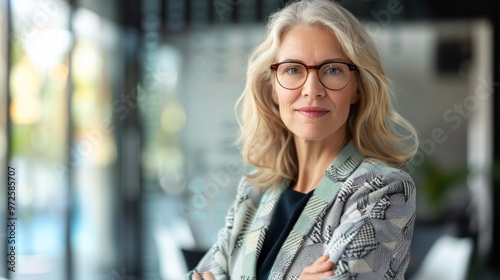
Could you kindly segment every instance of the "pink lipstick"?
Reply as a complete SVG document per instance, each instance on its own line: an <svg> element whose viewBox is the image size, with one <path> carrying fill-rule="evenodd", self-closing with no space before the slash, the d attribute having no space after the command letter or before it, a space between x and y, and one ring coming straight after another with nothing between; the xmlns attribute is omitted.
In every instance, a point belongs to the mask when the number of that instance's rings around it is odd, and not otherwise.
<svg viewBox="0 0 500 280"><path fill-rule="evenodd" d="M309 118L317 118L321 117L325 115L330 111L328 110L323 108L317 107L302 107L295 110L300 114Z"/></svg>

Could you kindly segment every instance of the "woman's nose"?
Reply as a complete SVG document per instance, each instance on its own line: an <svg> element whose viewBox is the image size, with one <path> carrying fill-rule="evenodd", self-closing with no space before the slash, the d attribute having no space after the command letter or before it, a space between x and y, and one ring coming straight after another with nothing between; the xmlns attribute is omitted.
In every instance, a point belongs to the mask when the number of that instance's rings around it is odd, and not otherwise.
<svg viewBox="0 0 500 280"><path fill-rule="evenodd" d="M326 90L325 88L320 81L316 72L317 71L309 71L307 78L302 88L302 93L304 96L308 96L312 98L318 98L322 97L326 94Z"/></svg>

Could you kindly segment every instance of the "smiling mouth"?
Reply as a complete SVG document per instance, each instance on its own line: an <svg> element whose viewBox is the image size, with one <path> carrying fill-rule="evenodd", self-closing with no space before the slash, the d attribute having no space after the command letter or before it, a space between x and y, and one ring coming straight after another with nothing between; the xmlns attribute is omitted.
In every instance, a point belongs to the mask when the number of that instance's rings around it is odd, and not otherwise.
<svg viewBox="0 0 500 280"><path fill-rule="evenodd" d="M315 107L306 107L302 108L296 109L297 112L302 115L309 118L318 118L323 116L330 112L329 111L329 110L323 108Z"/></svg>

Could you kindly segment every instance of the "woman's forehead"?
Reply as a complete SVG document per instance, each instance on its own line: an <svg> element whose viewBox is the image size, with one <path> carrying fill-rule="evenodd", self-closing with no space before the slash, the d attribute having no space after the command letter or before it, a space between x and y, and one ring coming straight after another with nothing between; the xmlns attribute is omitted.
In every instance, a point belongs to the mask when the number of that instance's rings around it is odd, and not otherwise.
<svg viewBox="0 0 500 280"><path fill-rule="evenodd" d="M281 40L277 55L278 62L286 59L305 60L314 60L315 63L329 59L345 59L339 42L335 35L327 28L320 26L305 26L301 25L292 28L285 33ZM310 63L314 61L306 61Z"/></svg>

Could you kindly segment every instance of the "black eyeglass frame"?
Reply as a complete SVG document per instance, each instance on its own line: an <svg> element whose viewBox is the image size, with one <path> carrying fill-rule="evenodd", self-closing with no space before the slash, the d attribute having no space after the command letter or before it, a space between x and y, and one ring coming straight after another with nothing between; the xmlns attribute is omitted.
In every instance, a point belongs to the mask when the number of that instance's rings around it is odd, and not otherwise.
<svg viewBox="0 0 500 280"><path fill-rule="evenodd" d="M309 75L309 71L312 69L320 70L324 65L335 63L339 64L343 64L347 66L348 66L349 71L359 71L359 70L358 66L349 63L337 61L332 61L323 63L319 65L307 65L303 63L295 61L283 61L285 62L281 62L270 65L270 69L274 71L276 71L280 65L290 63L299 64L305 67L307 71L307 73L306 78L302 84L294 88L290 88L283 86L277 77L276 78L279 84L284 88L290 90L294 90L299 88L303 86L306 82ZM350 76L345 86L342 87L337 89L332 89L324 85L319 75L319 71L316 72L319 82L326 88L330 90L336 91L341 90L346 87L349 83L350 79Z"/></svg>

